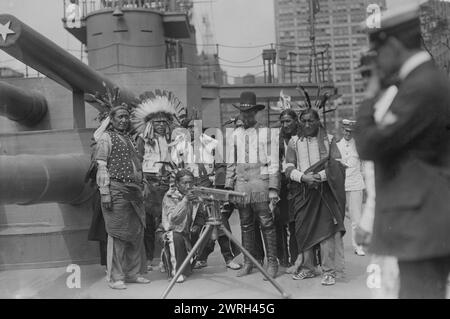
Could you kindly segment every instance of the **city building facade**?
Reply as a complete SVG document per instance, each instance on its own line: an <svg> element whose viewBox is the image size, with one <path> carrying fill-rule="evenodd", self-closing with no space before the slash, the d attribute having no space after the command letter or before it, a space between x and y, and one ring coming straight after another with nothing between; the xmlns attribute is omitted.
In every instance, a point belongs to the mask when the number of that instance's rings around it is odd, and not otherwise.
<svg viewBox="0 0 450 319"><path fill-rule="evenodd" d="M340 97L332 102L336 111L327 117L328 126L330 131L337 129L340 118L354 118L358 106L362 100L364 88L360 74L356 71L359 65L360 54L368 45L367 36L361 28L361 24L371 12L368 8L370 4L377 4L382 11L386 6L385 0L274 0L275 10L275 20L277 49L284 53L277 55L285 58L278 60L278 78L285 82L302 83L328 80L334 83ZM316 58L320 76L315 78L310 76L311 36L311 28L310 21L311 15L310 6L312 2L314 10L314 27Z"/></svg>
<svg viewBox="0 0 450 319"><path fill-rule="evenodd" d="M450 75L450 2L438 0L429 0L421 5L421 18L422 34L425 48L432 56L436 64L448 74Z"/></svg>

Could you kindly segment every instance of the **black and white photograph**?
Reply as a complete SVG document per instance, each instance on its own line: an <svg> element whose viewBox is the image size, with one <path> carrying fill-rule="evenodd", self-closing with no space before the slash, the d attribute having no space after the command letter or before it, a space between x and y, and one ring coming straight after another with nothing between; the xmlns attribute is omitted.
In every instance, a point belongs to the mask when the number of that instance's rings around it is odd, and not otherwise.
<svg viewBox="0 0 450 319"><path fill-rule="evenodd" d="M279 317L302 299L450 299L450 0L0 0L0 299L161 299L160 310L171 318L235 315Z"/></svg>

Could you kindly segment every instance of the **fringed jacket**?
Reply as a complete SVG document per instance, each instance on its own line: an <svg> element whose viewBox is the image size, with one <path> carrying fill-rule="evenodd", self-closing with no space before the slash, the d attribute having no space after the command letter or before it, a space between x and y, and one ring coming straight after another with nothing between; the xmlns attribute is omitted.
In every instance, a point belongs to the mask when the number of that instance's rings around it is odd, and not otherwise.
<svg viewBox="0 0 450 319"><path fill-rule="evenodd" d="M227 136L227 163L225 188L230 188L240 192L245 192L248 196L248 203L269 201L269 190L274 190L279 191L280 187L279 142L279 130L271 130L265 127L261 127L258 123L256 125L247 129L240 127L234 130L231 136ZM245 141L248 136L248 142Z"/></svg>

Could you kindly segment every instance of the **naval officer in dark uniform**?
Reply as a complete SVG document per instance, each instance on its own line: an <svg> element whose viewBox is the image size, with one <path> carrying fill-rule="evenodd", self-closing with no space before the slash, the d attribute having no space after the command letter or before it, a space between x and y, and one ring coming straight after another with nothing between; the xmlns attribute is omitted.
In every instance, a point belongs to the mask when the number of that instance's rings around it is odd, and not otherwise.
<svg viewBox="0 0 450 319"><path fill-rule="evenodd" d="M371 50L378 73L385 79L395 79L391 84L389 98L368 100L360 107L355 136L356 146L362 160L372 160L375 166L376 206L372 238L369 250L373 254L394 256L398 258L400 281L399 298L445 298L447 281L450 269L450 84L448 79L434 64L430 55L421 48L421 35L418 9L413 9L391 14L387 12L381 20L381 28L369 29L369 36Z"/></svg>

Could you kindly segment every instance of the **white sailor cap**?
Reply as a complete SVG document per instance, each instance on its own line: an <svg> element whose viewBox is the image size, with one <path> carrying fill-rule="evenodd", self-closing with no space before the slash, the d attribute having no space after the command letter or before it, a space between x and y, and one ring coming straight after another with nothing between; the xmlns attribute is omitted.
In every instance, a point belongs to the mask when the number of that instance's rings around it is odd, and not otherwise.
<svg viewBox="0 0 450 319"><path fill-rule="evenodd" d="M381 17L378 25L374 24L374 17L370 16L362 23L361 27L367 31L371 45L371 47L384 42L389 36L394 36L398 37L421 33L420 24L420 6L416 4L409 4L395 9L391 9L381 12Z"/></svg>

